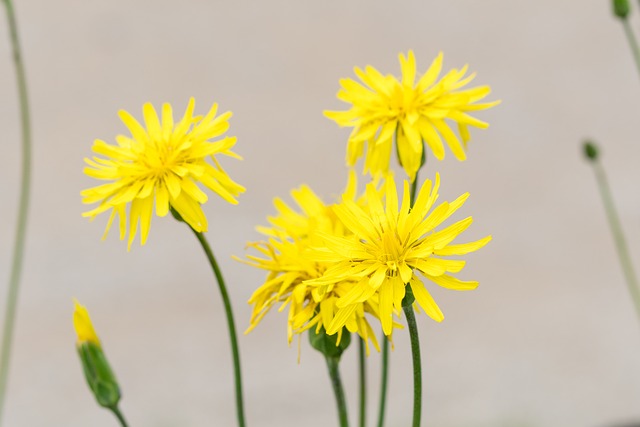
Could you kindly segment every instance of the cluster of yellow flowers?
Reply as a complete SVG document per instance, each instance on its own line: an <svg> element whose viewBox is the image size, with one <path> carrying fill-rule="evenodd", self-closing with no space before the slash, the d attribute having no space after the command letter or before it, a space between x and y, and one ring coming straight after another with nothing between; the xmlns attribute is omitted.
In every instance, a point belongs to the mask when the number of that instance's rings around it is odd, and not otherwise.
<svg viewBox="0 0 640 427"><path fill-rule="evenodd" d="M491 236L469 243L451 243L473 223L470 217L436 230L465 203L468 192L452 202L437 203L440 178L437 174L434 183L427 179L412 201L410 187L424 161L424 143L429 146L437 159L444 158L443 138L458 160L466 159L464 148L470 138L468 126L485 128L489 125L471 116L466 112L489 108L499 102L477 103L491 92L488 86L463 89L475 76L464 77L467 68L452 70L438 81L442 65L442 54L438 55L426 73L416 81L415 55L410 51L406 57L400 53L402 77L384 76L371 66L354 71L366 86L349 79L342 80L338 98L352 105L348 111L324 113L341 125L353 127L347 150L347 165L353 166L368 147L363 171L371 173L372 181L361 196L357 196L354 172L340 201L327 205L306 186L291 192L301 211L296 211L279 199L274 200L278 215L270 218L271 228L258 228L269 240L249 244L263 256L249 256L249 264L268 271L267 279L249 300L254 308L249 331L254 328L274 304L280 303L283 311L289 304L288 339L310 328L324 329L328 335L338 334L338 344L344 330L359 334L369 347L369 340L379 349L374 333L365 314L380 322L385 335L390 338L394 329L402 326L393 320L393 313L400 313L408 285L418 305L433 319L439 322L445 317L425 286L421 276L447 289L462 290L476 289L478 282L460 280L450 275L461 271L466 261L446 257L462 255L479 249L491 240ZM390 159L394 140L400 163L410 179L403 182L403 195L399 197L390 168ZM449 126L446 120L456 122L462 143Z"/></svg>
<svg viewBox="0 0 640 427"><path fill-rule="evenodd" d="M470 126L485 128L489 125L471 116L467 112L489 108L498 102L478 103L491 92L488 86L463 89L475 76L465 76L468 67L451 70L440 79L443 58L441 53L422 76L417 75L414 53L410 51L407 55L400 54L401 78L382 74L370 66L354 71L363 84L350 79L342 79L338 98L352 105L348 111L324 112L341 126L354 127L348 141L347 164L352 167L367 149L364 169L373 179L359 195L353 169L341 200L327 204L308 187L302 186L291 193L299 209L293 208L277 197L274 202L278 215L269 218L270 226L258 228L266 240L248 244L259 253L248 257L244 262L269 272L266 280L254 293L249 302L253 307L249 330L253 329L274 305L281 304L280 312L288 306L288 339L311 328L338 335L338 343L345 331L356 333L367 343L379 347L369 319L378 320L385 335L390 337L394 329L402 326L393 320L393 313L399 313L408 285L415 298L415 303L436 321L443 321L443 314L424 285L423 277L447 289L470 290L479 284L474 281L462 281L450 275L461 271L465 264L463 260L447 258L475 251L491 240L490 236L471 243L452 243L472 224L471 216L447 226L441 225L465 203L467 193L450 202L437 203L440 178L425 181L417 194L410 195L418 171L425 162L425 143L439 160L444 157L443 139L458 160L464 160ZM223 136L228 127L229 112L218 116L215 104L205 117L193 116L194 102L191 98L183 118L175 125L170 105L164 104L160 119L150 103L143 107L144 127L124 110L119 114L132 136L117 136L115 146L97 140L92 151L101 156L86 160L85 174L109 182L83 191L83 202L99 205L83 215L91 218L111 209L107 232L118 213L121 240L127 235L127 206L129 248L140 225L142 245L146 241L154 208L157 215L163 217L172 209L197 232L207 231L207 222L201 206L208 198L198 185L202 184L233 204L244 188L229 178L214 155L220 154L240 158L231 150L237 139ZM409 178L403 182L403 195L399 196L389 167L394 141L399 161ZM459 138L450 127L450 121L457 125Z"/></svg>

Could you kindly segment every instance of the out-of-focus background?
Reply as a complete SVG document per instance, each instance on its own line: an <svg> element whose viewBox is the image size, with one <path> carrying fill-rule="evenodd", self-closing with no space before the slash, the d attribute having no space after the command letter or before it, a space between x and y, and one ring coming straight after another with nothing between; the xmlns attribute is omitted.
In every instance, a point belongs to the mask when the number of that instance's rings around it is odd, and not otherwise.
<svg viewBox="0 0 640 427"><path fill-rule="evenodd" d="M199 113L215 102L234 113L230 133L238 136L237 150L246 160L222 159L231 176L249 189L234 207L213 196L204 208L211 224L208 235L229 283L239 329L245 330L251 310L246 301L265 275L230 258L244 253L245 242L260 238L253 228L273 213L272 200L304 182L330 201L346 183L345 146L349 132L322 116L322 110L347 108L335 98L340 78L353 76L352 66L373 65L384 73L399 74L398 53L414 49L420 72L443 50L446 70L469 63L478 84L490 84L501 106L476 114L492 126L473 132L467 161L460 163L448 152L444 162L430 161L420 178L442 173L442 199L449 200L468 190L472 194L461 215L474 215L469 239L492 233L494 242L470 257L461 278L481 281L479 290L462 294L429 286L447 317L442 325L418 316L425 369L424 425L446 427L593 427L640 420L640 330L619 265L591 168L583 159L580 147L585 136L598 139L633 256L640 255L640 145L638 139L640 82L620 23L612 17L609 1L545 0L534 1L355 1L303 2L124 1L94 2L63 0L15 2L28 75L34 130L33 195L5 422L6 427L117 425L110 413L97 407L85 383L74 347L71 297L77 297L89 309L124 393L122 408L133 427L235 426L232 374L226 324L219 293L198 243L183 225L170 218L154 218L148 244L128 251L114 232L101 242L106 215L91 223L81 216L80 190L96 184L81 172L95 137L111 141L126 130L117 117L120 108L140 117L143 102L171 102L179 115L192 95ZM297 345L287 348L284 313L272 312L253 333L240 338L248 421L251 426L335 426L335 406L323 359L302 340L299 365ZM3 311L16 212L20 137L14 73L4 13L0 22L0 201L0 301ZM389 426L408 426L411 415L411 364L407 333L395 336L387 417ZM356 348L346 353L342 367L353 420L356 414ZM369 357L370 418L373 422L378 398L379 354ZM638 4L634 1L633 27L640 30Z"/></svg>

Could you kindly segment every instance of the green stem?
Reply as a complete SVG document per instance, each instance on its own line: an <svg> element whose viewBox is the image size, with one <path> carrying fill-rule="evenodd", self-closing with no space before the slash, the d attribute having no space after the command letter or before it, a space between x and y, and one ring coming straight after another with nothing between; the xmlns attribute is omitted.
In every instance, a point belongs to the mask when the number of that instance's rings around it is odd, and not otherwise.
<svg viewBox="0 0 640 427"><path fill-rule="evenodd" d="M13 255L13 260L11 268L2 340L2 349L0 355L0 423L1 425L5 399L13 333L18 295L18 290L22 268L30 194L31 168L31 131L26 78L17 31L17 26L13 6L11 0L3 0L6 8L18 88L20 107L22 142L22 169L20 195Z"/></svg>
<svg viewBox="0 0 640 427"><path fill-rule="evenodd" d="M383 333L382 338L382 357L381 364L382 368L381 377L381 385L380 398L378 420L378 427L383 427L384 423L384 419L386 406L386 401L388 378L388 370L389 348L389 340Z"/></svg>
<svg viewBox="0 0 640 427"><path fill-rule="evenodd" d="M128 427L128 425L123 415L117 406L110 408L114 414L116 416L122 427Z"/></svg>
<svg viewBox="0 0 640 427"><path fill-rule="evenodd" d="M613 200L604 169L598 160L596 158L592 161L598 185L617 250L618 255L627 284L628 288L633 300L638 317L640 320L640 292L636 275L632 263L624 234Z"/></svg>
<svg viewBox="0 0 640 427"><path fill-rule="evenodd" d="M637 40L634 34L630 23L628 18L622 19L622 21L626 37L627 37L639 74L640 72L640 48Z"/></svg>
<svg viewBox="0 0 640 427"><path fill-rule="evenodd" d="M417 188L418 180L418 176L416 172L416 176L414 181L411 185L410 196L410 202L412 208L414 203L415 203Z"/></svg>
<svg viewBox="0 0 640 427"><path fill-rule="evenodd" d="M382 337L382 358L381 363L382 367L381 378L381 387L379 408L378 421L378 427L384 427L384 419L386 407L386 403L388 380L389 349L389 341L384 334ZM418 171L412 184L410 190L410 195L411 207L415 201L418 184ZM426 154L423 154L423 166L424 164L424 158L426 158Z"/></svg>
<svg viewBox="0 0 640 427"><path fill-rule="evenodd" d="M235 380L236 402L238 423L240 427L245 427L245 421L240 363L240 359L235 324L230 301L221 271L210 247L203 233L200 233L191 228L204 250L217 280L224 305L226 314L233 356Z"/></svg>
<svg viewBox="0 0 640 427"><path fill-rule="evenodd" d="M339 357L326 356L325 358L329 372L336 401L340 426L341 427L348 427L348 419L347 414L346 401L342 384L339 372Z"/></svg>
<svg viewBox="0 0 640 427"><path fill-rule="evenodd" d="M413 419L412 427L420 427L421 412L422 394L421 362L419 338L415 316L412 305L408 304L409 305L402 307L406 317L410 336L412 355L413 366L414 392Z"/></svg>
<svg viewBox="0 0 640 427"><path fill-rule="evenodd" d="M358 343L359 371L359 392L360 396L359 407L359 427L366 427L366 367L365 348L365 344L363 339L357 339Z"/></svg>

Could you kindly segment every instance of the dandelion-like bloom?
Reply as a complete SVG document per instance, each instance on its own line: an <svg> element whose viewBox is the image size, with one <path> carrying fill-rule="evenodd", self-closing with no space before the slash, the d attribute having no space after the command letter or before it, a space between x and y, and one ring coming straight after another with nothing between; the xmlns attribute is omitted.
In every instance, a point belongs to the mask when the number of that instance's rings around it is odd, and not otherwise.
<svg viewBox="0 0 640 427"><path fill-rule="evenodd" d="M398 210L398 197L394 180L390 178L385 182L384 197L370 184L366 191L366 207L360 206L347 198L334 207L334 213L352 235L339 236L323 233L324 245L317 249L316 257L331 265L320 278L310 282L316 284L329 284L350 279L356 283L347 294L341 296L336 303L337 311L327 331L330 335L339 330L364 301L377 299L379 316L384 333L388 336L392 331L392 313L401 310L406 286L410 286L417 303L430 317L439 322L443 320L444 316L417 273L445 288L457 290L471 290L479 286L477 281L462 281L448 274L460 272L466 263L462 260L448 259L442 257L462 255L479 249L491 240L491 235L472 243L450 244L472 224L472 218L468 217L438 231L434 230L460 208L468 197L467 192L452 202L444 202L431 210L438 198L439 174L433 186L430 180L425 181L412 208L410 204L409 182L404 180L404 193L401 205Z"/></svg>
<svg viewBox="0 0 640 427"><path fill-rule="evenodd" d="M272 227L259 227L258 230L269 237L268 241L248 244L262 255L260 256L248 255L246 263L269 272L266 281L254 292L249 301L254 307L247 333L255 328L274 305L281 304L279 311L283 311L288 305L287 336L290 344L295 334L299 334L311 328L317 331L328 328L338 310L336 302L347 294L355 284L352 280L338 280L330 284L314 285L305 282L322 276L330 264L314 259L312 247L322 243L318 233L329 233L333 235L344 236L350 233L332 211L332 205L326 205L308 186L303 186L291 192L292 197L298 205L302 212L297 211L278 198L273 201L279 215L269 218ZM379 350L377 339L365 315L378 316L378 306L376 298L354 304L354 309L334 332L339 334L337 342L339 344L345 326L349 332L358 333L365 342L369 352L369 340ZM343 198L359 203L355 199L355 175L352 174Z"/></svg>
<svg viewBox="0 0 640 427"><path fill-rule="evenodd" d="M241 159L232 149L236 141L236 137L222 137L229 127L230 111L216 117L218 105L214 104L205 116L193 116L195 101L191 98L183 117L178 123L174 123L172 108L167 102L162 106L161 121L152 105L148 103L143 106L144 126L126 111L120 111L119 116L130 131L131 136L120 135L116 137L117 146L96 139L92 149L95 153L104 157L84 158L88 166L83 170L88 176L110 182L82 191L83 202L88 204L99 203L97 207L82 214L92 219L102 212L112 210L103 238L107 235L115 216L119 216L120 239L124 239L127 231L127 205L129 205L128 244L129 250L140 225L141 244L146 243L155 203L155 214L163 218L172 207L197 232L206 232L209 224L201 207L209 198L197 184L202 184L230 203L237 204L236 197L244 191L243 187L232 180L223 169L215 156L224 155Z"/></svg>
<svg viewBox="0 0 640 427"><path fill-rule="evenodd" d="M363 84L350 79L341 79L342 88L338 93L338 99L353 105L348 111L326 111L325 115L335 121L341 126L354 128L349 138L347 153L347 163L352 167L362 155L367 144L365 171L375 175L388 172L394 134L400 162L412 183L423 161L423 141L427 144L437 159L442 160L445 154L442 138L458 160L465 160L466 156L464 149L470 139L469 126L487 128L488 124L469 115L468 112L486 109L500 102L477 103L490 93L490 86L482 86L469 89L461 89L472 81L476 74L465 77L468 66L464 66L461 70L453 69L438 80L442 67L443 54L439 54L425 73L416 80L416 64L413 52L409 51L407 57L399 54L402 76L400 80L390 75L383 75L373 67L367 66L364 71L356 67L354 71ZM452 131L447 120L457 124L460 138Z"/></svg>

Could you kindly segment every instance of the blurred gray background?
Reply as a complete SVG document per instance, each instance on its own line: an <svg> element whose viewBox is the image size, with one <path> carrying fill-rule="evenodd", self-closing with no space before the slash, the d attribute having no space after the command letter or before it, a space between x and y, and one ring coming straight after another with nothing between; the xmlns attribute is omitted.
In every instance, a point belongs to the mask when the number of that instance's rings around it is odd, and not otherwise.
<svg viewBox="0 0 640 427"><path fill-rule="evenodd" d="M341 77L353 77L352 67L370 64L385 73L399 74L398 53L414 49L421 72L442 49L447 69L469 63L478 84L490 84L503 105L476 115L492 124L488 130L473 132L467 162L457 162L448 151L444 162L430 161L420 178L442 173L444 201L469 190L471 197L461 214L475 216L469 239L493 233L492 244L470 256L462 278L480 280L479 290L462 294L429 286L447 318L441 325L419 315L425 372L424 425L435 427L598 427L640 419L640 330L619 265L591 168L582 158L580 146L585 136L598 139L633 256L640 254L639 140L640 83L621 25L611 17L609 1L548 0L530 1L275 1L56 1L16 1L30 90L34 128L33 196L5 422L6 427L117 425L111 414L97 407L85 383L74 347L72 296L88 307L124 392L122 407L132 427L235 426L235 416L228 337L220 296L199 245L185 227L170 218L154 218L148 244L128 251L114 232L102 243L106 215L92 223L81 217L80 191L96 183L81 173L95 137L111 141L126 130L117 117L120 108L140 117L143 102L171 102L179 115L193 95L202 113L214 101L234 113L230 130L245 161L222 160L232 177L248 188L235 207L213 196L204 208L210 221L209 238L226 274L240 331L248 325L250 308L245 302L265 275L230 258L244 253L245 242L260 238L253 228L273 212L272 199L305 182L328 201L341 191L346 178L345 147L348 132L322 116L322 110L346 108L335 97ZM252 334L240 337L248 421L251 426L331 426L338 419L323 359L303 340L299 365L296 345L286 347L286 314L272 312ZM0 121L3 149L0 158L0 302L4 305L16 212L20 136L15 78L3 12L0 22ZM408 335L396 333L389 393L388 426L406 426L410 423L412 391ZM356 414L356 347L345 356L342 366L353 422ZM379 355L369 357L370 420L374 421L378 397ZM640 30L638 3L634 2L633 28Z"/></svg>

